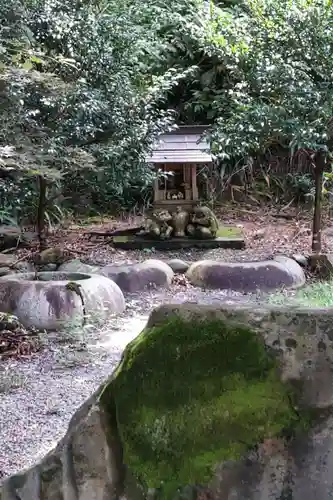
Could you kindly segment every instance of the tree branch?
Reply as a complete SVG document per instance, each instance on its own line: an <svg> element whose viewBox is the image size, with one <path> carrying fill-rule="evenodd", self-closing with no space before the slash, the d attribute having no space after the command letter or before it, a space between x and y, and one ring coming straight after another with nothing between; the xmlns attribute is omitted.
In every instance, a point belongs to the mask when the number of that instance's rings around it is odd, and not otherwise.
<svg viewBox="0 0 333 500"><path fill-rule="evenodd" d="M80 141L76 139L72 139L67 142L67 146L74 146L81 147L88 146L105 142L107 142L115 132L115 128L110 128L103 131L97 132L94 137L89 138L84 141Z"/></svg>

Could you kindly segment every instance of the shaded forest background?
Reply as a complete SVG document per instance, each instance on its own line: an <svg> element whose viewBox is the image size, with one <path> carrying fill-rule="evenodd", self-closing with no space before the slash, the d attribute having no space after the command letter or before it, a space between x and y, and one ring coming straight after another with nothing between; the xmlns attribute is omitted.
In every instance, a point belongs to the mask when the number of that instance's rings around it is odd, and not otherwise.
<svg viewBox="0 0 333 500"><path fill-rule="evenodd" d="M323 173L320 181L324 193L330 195L331 171L330 163L331 145L333 38L332 1L240 0L217 2L190 0L149 1L127 0L0 0L0 101L1 105L0 160L0 218L3 224L37 223L41 226L57 224L70 215L91 215L143 210L151 202L151 186L155 173L144 160L158 135L172 130L175 124L205 124L216 161L214 169L200 171L203 194L212 205L225 199L245 200L257 205L271 203L310 203L314 198L314 173L319 162Z"/></svg>

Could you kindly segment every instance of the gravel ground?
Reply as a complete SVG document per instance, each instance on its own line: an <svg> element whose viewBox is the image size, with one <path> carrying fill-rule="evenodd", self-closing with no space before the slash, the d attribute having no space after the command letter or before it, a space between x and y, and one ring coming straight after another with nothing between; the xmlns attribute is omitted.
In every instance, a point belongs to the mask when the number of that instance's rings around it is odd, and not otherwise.
<svg viewBox="0 0 333 500"><path fill-rule="evenodd" d="M32 465L43 457L62 437L74 412L111 373L119 361L124 348L144 327L150 311L157 305L170 302L229 303L256 301L260 297L246 296L239 293L227 291L204 291L196 288L177 285L167 290L146 292L126 297L127 307L124 314L113 319L98 330L94 329L82 335L81 331L70 335L66 334L67 342L48 338L46 350L26 361L7 361L0 364L0 479ZM116 262L136 262L151 258L165 260L178 258L191 262L204 259L230 261L246 261L263 260L278 252L287 254L309 252L311 235L310 222L293 221L289 223L257 216L250 212L248 219L236 224L242 227L246 236L246 249L241 251L218 249L207 250L189 249L173 252L141 251L123 252L96 243L89 249L90 253L84 262L100 265ZM82 228L78 227L78 232L67 232L55 238L54 245L62 244L64 239L75 248L85 247L86 241L82 236ZM325 248L331 250L333 246L333 238L330 244L324 242ZM222 219L228 220L227 214L223 214Z"/></svg>
<svg viewBox="0 0 333 500"><path fill-rule="evenodd" d="M272 257L272 252L263 249L259 252L257 248L250 248L243 250L222 249L220 248L207 250L201 249L190 249L166 252L149 250L145 251L115 251L110 247L106 246L95 250L90 253L89 257L84 260L88 263L92 263L98 265L104 265L116 261L136 262L151 258L157 259L165 261L176 258L191 262L205 259L214 260L222 260L226 262L256 261L263 260Z"/></svg>
<svg viewBox="0 0 333 500"><path fill-rule="evenodd" d="M191 287L174 286L169 290L158 290L126 296L127 306L124 314L115 318L98 330L94 329L85 333L67 333L61 337L62 342L57 338L48 337L46 348L43 352L27 361L6 361L0 367L0 479L31 466L45 455L63 437L70 419L75 411L111 373L119 361L124 348L143 328L147 320L149 312L157 305L168 302L227 303L235 303L246 300L254 300L250 296L244 297L239 293L227 291L205 291Z"/></svg>

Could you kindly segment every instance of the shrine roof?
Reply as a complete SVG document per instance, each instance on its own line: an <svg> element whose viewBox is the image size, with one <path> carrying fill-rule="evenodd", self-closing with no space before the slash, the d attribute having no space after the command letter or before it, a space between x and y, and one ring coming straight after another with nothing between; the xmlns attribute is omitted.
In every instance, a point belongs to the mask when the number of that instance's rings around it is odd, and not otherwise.
<svg viewBox="0 0 333 500"><path fill-rule="evenodd" d="M206 127L200 126L180 126L179 128L169 133L161 135L151 155L147 159L148 162L157 164L162 163L211 163L213 160L211 153L209 151L209 143L201 136L206 129Z"/></svg>

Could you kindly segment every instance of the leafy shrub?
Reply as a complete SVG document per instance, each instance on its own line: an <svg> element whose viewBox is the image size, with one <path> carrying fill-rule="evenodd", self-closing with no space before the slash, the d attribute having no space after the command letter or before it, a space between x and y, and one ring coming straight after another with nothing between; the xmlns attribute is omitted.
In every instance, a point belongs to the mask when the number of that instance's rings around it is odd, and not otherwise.
<svg viewBox="0 0 333 500"><path fill-rule="evenodd" d="M14 225L24 221L32 222L34 217L38 194L36 183L31 180L20 178L13 179L11 178L2 178L0 181L0 204L1 208L0 217L0 223Z"/></svg>
<svg viewBox="0 0 333 500"><path fill-rule="evenodd" d="M151 201L153 173L146 165L140 168L134 169L129 169L130 176L126 175L123 169L110 167L104 170L87 172L74 173L68 177L64 191L64 196L66 200L66 206L70 207L77 214L91 215L95 213L111 213L136 209L140 210Z"/></svg>
<svg viewBox="0 0 333 500"><path fill-rule="evenodd" d="M292 197L294 197L296 202L306 202L309 198L314 200L314 189L315 191L313 175L307 174L288 174L286 179L287 189L290 193Z"/></svg>

